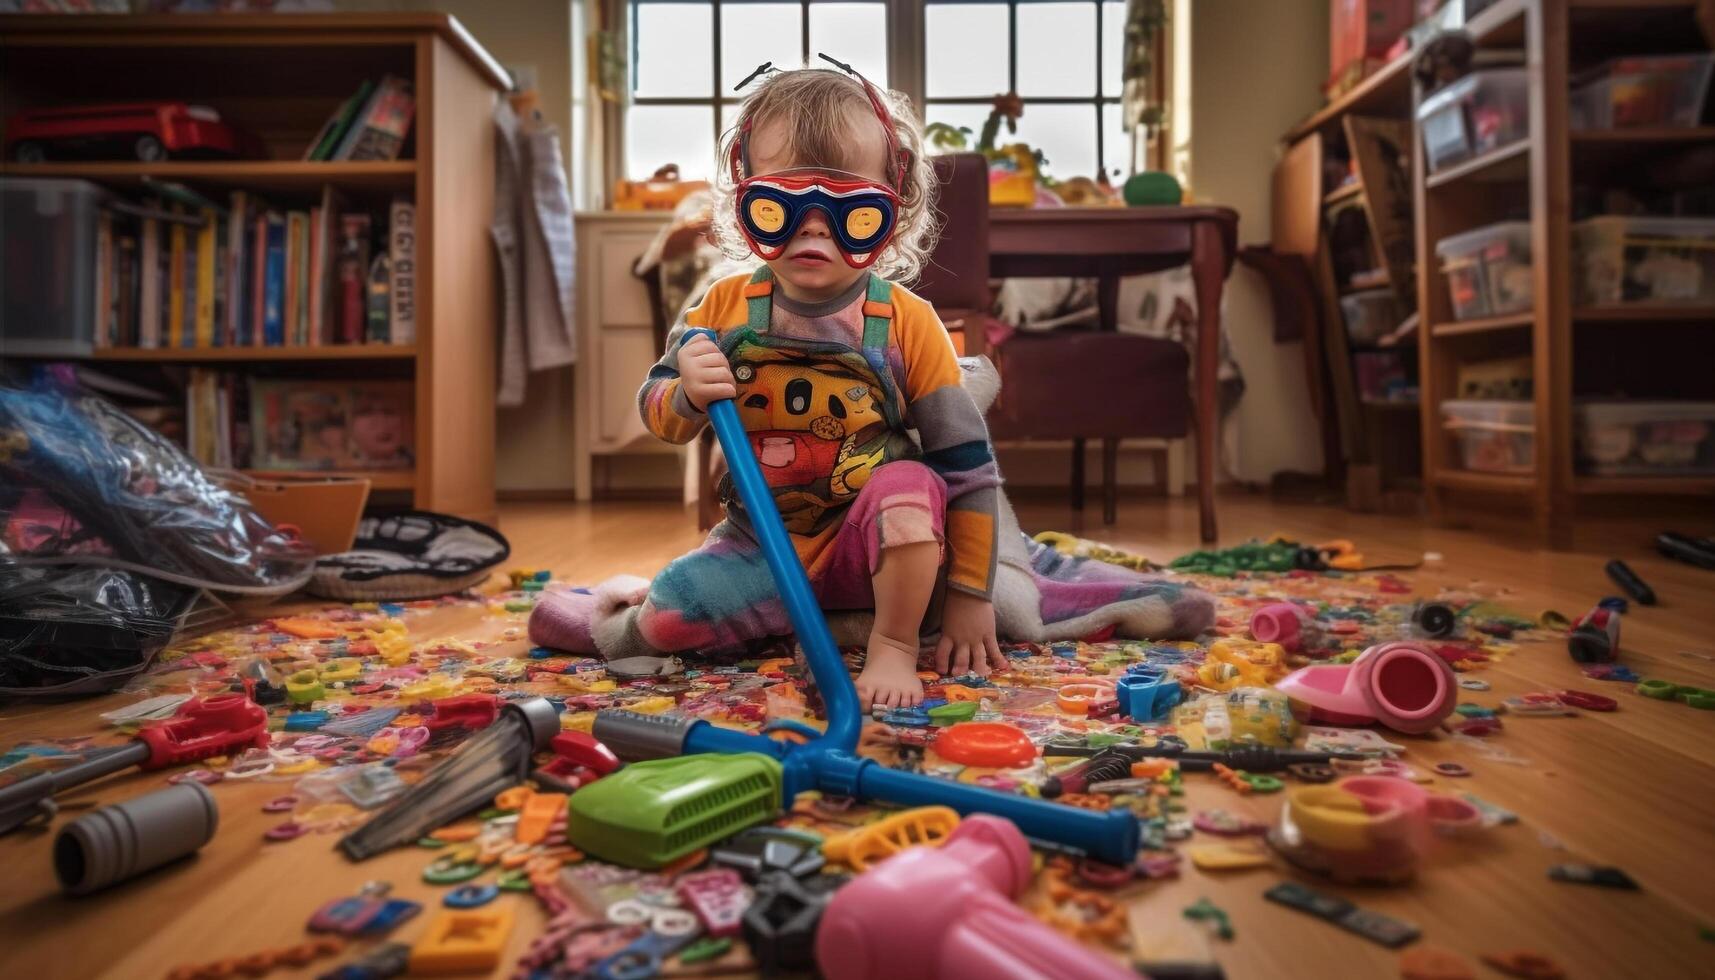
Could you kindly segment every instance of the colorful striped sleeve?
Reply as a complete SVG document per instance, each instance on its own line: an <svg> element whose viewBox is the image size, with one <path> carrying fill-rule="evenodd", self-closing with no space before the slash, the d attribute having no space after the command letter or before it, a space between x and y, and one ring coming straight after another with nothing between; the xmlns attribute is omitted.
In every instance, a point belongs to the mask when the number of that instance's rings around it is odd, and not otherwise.
<svg viewBox="0 0 1715 980"><path fill-rule="evenodd" d="M895 285L893 335L902 353L908 416L923 442L924 460L947 483L946 541L949 553L948 587L992 600L998 548L1000 475L983 417L963 385L963 374L947 331L929 304Z"/></svg>
<svg viewBox="0 0 1715 980"><path fill-rule="evenodd" d="M741 287L748 277L738 276L720 280L712 284L700 303L684 313L667 335L664 354L649 371L638 395L639 411L645 427L657 437L669 443L684 444L693 440L707 423L707 416L691 404L682 389L677 366L677 353L685 333L692 328L710 328L719 331L730 327L730 313L738 296L734 284Z"/></svg>

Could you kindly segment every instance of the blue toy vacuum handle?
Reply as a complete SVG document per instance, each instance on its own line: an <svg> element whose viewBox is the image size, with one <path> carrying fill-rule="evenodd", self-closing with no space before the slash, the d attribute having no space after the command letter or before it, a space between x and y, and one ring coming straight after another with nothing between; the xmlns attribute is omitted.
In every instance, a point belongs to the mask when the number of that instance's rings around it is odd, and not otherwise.
<svg viewBox="0 0 1715 980"><path fill-rule="evenodd" d="M818 688L826 703L829 724L821 739L847 751L855 751L864 712L859 705L855 686L835 645L809 581L757 461L732 399L721 399L710 403L706 411L725 455L732 481L744 506ZM696 329L686 332L682 343L700 335L719 342L712 330Z"/></svg>

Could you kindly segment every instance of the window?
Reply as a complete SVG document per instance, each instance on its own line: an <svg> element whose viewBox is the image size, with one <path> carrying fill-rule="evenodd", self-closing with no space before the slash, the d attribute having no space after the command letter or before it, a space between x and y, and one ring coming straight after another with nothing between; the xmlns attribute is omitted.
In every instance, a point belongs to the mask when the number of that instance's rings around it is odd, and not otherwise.
<svg viewBox="0 0 1715 980"><path fill-rule="evenodd" d="M782 68L798 68L822 52L848 63L880 86L888 84L887 8L884 2L831 2L808 0L636 0L628 6L632 102L625 119L624 164L627 177L642 180L667 163L679 164L684 179L711 179L719 136L728 127L743 95L734 88L765 61Z"/></svg>
<svg viewBox="0 0 1715 980"><path fill-rule="evenodd" d="M926 120L971 128L973 145L996 95L1015 91L1025 104L1015 137L1002 131L996 142L1022 141L1043 153L1047 174L1061 179L1095 175L1099 167L1122 179L1130 170L1131 142L1121 123L1123 37L1126 3L1113 0L1008 0L1004 2L967 2L963 0L926 0L924 10L924 96Z"/></svg>

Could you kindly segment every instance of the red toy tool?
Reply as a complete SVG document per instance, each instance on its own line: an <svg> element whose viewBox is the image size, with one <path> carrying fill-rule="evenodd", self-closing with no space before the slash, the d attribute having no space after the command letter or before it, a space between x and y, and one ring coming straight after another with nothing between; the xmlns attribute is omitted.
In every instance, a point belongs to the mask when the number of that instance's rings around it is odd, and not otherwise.
<svg viewBox="0 0 1715 980"><path fill-rule="evenodd" d="M497 695L486 693L471 694L440 699L432 702L433 715L422 723L434 734L455 726L474 731L488 727L498 716L502 702Z"/></svg>
<svg viewBox="0 0 1715 980"><path fill-rule="evenodd" d="M608 747L587 733L575 731L566 731L554 736L550 744L556 757L535 771L536 776L545 775L575 788L618 770L623 764Z"/></svg>
<svg viewBox="0 0 1715 980"><path fill-rule="evenodd" d="M266 711L243 695L235 694L188 700L171 719L142 728L132 743L70 767L37 775L0 789L0 833L7 832L39 815L51 815L54 811L52 797L58 792L134 766L148 771L234 753L250 747L265 748L269 742Z"/></svg>
<svg viewBox="0 0 1715 980"><path fill-rule="evenodd" d="M1574 660L1580 663L1600 663L1613 661L1619 652L1621 615L1617 610L1604 606L1598 606L1575 622L1568 638L1569 653Z"/></svg>

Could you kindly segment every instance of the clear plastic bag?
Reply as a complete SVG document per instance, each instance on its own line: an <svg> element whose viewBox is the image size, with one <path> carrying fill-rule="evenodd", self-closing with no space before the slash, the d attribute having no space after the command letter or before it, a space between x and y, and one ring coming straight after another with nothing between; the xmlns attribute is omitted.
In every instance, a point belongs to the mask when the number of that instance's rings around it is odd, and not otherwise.
<svg viewBox="0 0 1715 980"><path fill-rule="evenodd" d="M12 554L21 565L81 564L136 571L153 578L226 593L272 595L293 592L308 580L314 561L313 548L271 526L246 500L211 478L175 444L102 398L40 387L28 390L0 385L0 552Z"/></svg>
<svg viewBox="0 0 1715 980"><path fill-rule="evenodd" d="M160 581L122 569L67 566L22 567L0 556L0 695L54 696L97 693L114 689L147 667L157 652L166 645L196 598L196 589Z"/></svg>

